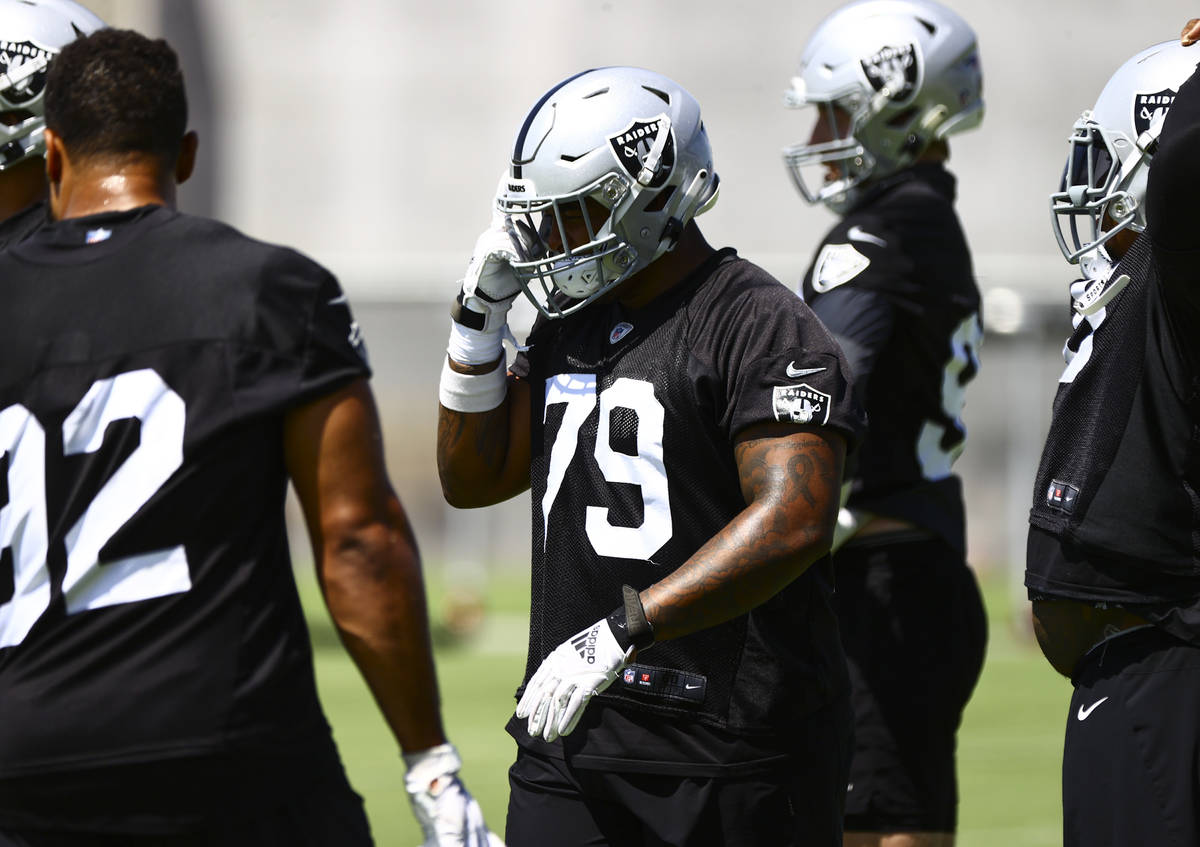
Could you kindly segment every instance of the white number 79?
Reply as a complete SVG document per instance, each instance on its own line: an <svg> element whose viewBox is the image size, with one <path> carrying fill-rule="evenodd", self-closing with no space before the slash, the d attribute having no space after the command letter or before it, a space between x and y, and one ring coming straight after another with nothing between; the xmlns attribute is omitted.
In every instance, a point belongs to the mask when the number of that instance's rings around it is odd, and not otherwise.
<svg viewBox="0 0 1200 847"><path fill-rule="evenodd" d="M593 548L600 555L619 558L650 559L671 537L673 531L667 478L663 457L664 409L655 396L653 382L620 377L599 394L599 416L594 456L605 479L610 482L635 484L640 488L643 501L643 521L640 527L618 527L609 522L609 508L589 505L586 509L585 528ZM566 474L566 470L577 450L579 430L597 404L596 378L594 374L561 374L546 380L545 409L555 404L566 404L566 409L552 448L546 488L542 503L544 522L544 544L548 534L550 512ZM637 454L632 456L613 450L610 443L610 421L612 410L626 407L637 414Z"/></svg>

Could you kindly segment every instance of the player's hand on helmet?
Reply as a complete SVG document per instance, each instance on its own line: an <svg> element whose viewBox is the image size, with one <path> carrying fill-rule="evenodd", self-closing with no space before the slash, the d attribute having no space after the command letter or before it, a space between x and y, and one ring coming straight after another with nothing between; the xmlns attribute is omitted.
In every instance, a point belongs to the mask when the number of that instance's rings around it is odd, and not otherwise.
<svg viewBox="0 0 1200 847"><path fill-rule="evenodd" d="M590 698L608 688L631 659L635 648L621 648L607 618L583 630L560 645L544 660L527 685L515 713L518 719L528 718L528 733L534 737L540 735L548 742L574 731Z"/></svg>
<svg viewBox="0 0 1200 847"><path fill-rule="evenodd" d="M455 747L447 743L416 753L403 755L407 770L405 781L410 800L424 837L422 847L502 847L504 843L487 829L479 805L467 790L457 775L462 763Z"/></svg>
<svg viewBox="0 0 1200 847"><path fill-rule="evenodd" d="M477 320L459 320L475 329L490 332L503 329L513 301L521 291L521 285L510 263L522 258L521 243L511 220L498 210L493 210L491 225L477 238L463 279L460 300L463 308L484 318L481 326Z"/></svg>

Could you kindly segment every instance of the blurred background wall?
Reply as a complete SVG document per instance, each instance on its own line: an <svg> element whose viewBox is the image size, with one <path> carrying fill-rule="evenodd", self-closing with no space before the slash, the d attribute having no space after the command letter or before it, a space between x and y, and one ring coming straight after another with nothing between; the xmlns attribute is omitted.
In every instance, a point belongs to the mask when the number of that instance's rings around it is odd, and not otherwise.
<svg viewBox="0 0 1200 847"><path fill-rule="evenodd" d="M702 104L722 183L722 200L700 223L714 245L731 245L795 288L832 216L803 204L784 171L779 150L808 134L781 100L804 41L836 1L726 3L719 0L568 0L504 3L475 0L253 0L94 0L88 5L112 24L166 36L183 56L201 152L197 175L182 194L183 210L222 218L256 237L295 246L328 265L342 280L368 339L393 478L414 522L429 567L468 582L488 567L524 567L528 556L529 498L482 512L462 513L442 505L435 467L436 384L448 325L447 309L475 237L488 220L490 199L514 134L530 105L554 82L580 69L607 64L636 64L666 73L688 88ZM959 206L986 299L983 371L967 393L968 450L956 467L967 485L970 557L979 569L1007 570L1018 590L1030 489L1058 374L1071 270L1063 261L1049 230L1047 196L1061 172L1071 125L1120 63L1144 46L1172 38L1200 7L1184 0L1008 0L950 0L979 33L988 113L981 131L953 138L951 168L959 177ZM297 559L308 553L302 534L297 537Z"/></svg>

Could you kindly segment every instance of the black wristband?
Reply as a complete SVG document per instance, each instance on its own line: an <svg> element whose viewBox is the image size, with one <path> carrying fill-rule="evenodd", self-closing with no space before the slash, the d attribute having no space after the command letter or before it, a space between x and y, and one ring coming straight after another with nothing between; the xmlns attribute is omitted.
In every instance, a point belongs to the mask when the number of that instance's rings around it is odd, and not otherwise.
<svg viewBox="0 0 1200 847"><path fill-rule="evenodd" d="M458 323L471 329L482 330L486 322L486 316L464 306L462 290L460 291L451 307L450 313L453 320Z"/></svg>
<svg viewBox="0 0 1200 847"><path fill-rule="evenodd" d="M647 620L638 592L628 585L622 585L623 604L611 613L607 619L618 643L626 652L631 646L641 651L652 645L655 639L652 624Z"/></svg>

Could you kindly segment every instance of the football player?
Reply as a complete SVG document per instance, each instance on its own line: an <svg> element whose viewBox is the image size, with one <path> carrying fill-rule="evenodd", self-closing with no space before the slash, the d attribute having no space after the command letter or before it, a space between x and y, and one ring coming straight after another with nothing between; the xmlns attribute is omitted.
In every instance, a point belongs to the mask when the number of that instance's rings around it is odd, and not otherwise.
<svg viewBox="0 0 1200 847"><path fill-rule="evenodd" d="M63 46L82 34L90 33L104 26L103 22L88 10L69 0L0 0L0 248L20 239L47 221L43 131L44 127L44 93L48 64Z"/></svg>
<svg viewBox="0 0 1200 847"><path fill-rule="evenodd" d="M1067 718L1063 766L1064 845L1200 844L1200 720L1200 439L1200 308L1198 220L1195 198L1200 186L1200 79L1194 75L1200 52L1170 41L1140 51L1121 66L1074 125L1062 185L1050 196L1056 234L1067 260L1078 263L1084 277L1070 287L1075 328L1064 350L1068 362L1054 400L1052 420L1036 478L1028 537L1026 578L1038 641L1050 665L1072 680L1074 690ZM1184 29L1184 43L1200 38L1200 26L1194 20Z"/></svg>
<svg viewBox="0 0 1200 847"><path fill-rule="evenodd" d="M977 584L966 562L963 494L952 466L964 447L967 434L960 418L966 386L979 371L980 301L966 239L954 209L956 180L946 169L949 135L977 127L984 111L981 69L975 34L961 16L931 0L868 0L841 7L817 27L805 47L786 102L808 114L809 139L784 151L794 183L809 203L822 203L841 217L822 242L802 284L801 295L845 350L868 415L869 429L855 467L851 469L835 549L838 590L836 604L853 685L855 744L846 804L846 844L935 847L953 844L957 812L955 734L981 669L986 643L986 620Z"/></svg>
<svg viewBox="0 0 1200 847"><path fill-rule="evenodd" d="M428 845L485 845L487 835L477 805L458 780L459 756L442 734L417 551L403 508L389 485L360 334L337 282L326 270L292 250L258 243L221 224L175 212L175 186L192 171L197 141L186 129L187 109L182 73L171 47L129 31L105 29L67 44L51 64L44 96L46 169L53 222L0 254L8 324L0 340L0 845L366 845L372 843L360 798L350 789L316 696L310 647L287 550L282 503L290 477L304 507L321 587L336 625L405 754L408 789Z"/></svg>
<svg viewBox="0 0 1200 847"><path fill-rule="evenodd" d="M714 203L719 185L699 105L678 83L648 69L616 67L584 71L553 86L523 120L496 198L493 225L478 239L454 308L450 343L441 383L438 458L445 496L456 507L486 506L532 488L532 593L528 663L509 731L516 741L506 838L510 845L582 845L838 845L850 724L845 666L831 607L829 560L844 454L861 430L842 355L806 306L754 264L706 242L694 219ZM542 312L509 373L502 345L508 308L523 290Z"/></svg>

